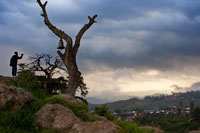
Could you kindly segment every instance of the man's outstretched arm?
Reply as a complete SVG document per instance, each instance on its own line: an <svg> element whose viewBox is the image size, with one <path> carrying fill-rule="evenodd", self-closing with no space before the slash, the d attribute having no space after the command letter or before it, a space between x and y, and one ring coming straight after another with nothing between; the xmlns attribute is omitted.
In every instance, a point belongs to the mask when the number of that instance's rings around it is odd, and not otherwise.
<svg viewBox="0 0 200 133"><path fill-rule="evenodd" d="M20 57L18 57L18 59L22 59L23 58L23 54L22 53Z"/></svg>

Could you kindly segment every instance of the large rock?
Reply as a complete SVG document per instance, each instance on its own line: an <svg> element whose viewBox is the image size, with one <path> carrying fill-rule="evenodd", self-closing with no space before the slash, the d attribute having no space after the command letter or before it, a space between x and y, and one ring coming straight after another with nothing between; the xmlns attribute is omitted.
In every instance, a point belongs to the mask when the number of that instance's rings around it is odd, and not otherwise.
<svg viewBox="0 0 200 133"><path fill-rule="evenodd" d="M57 97L61 98L67 102L73 104L80 104L80 102L75 98L68 94L59 94Z"/></svg>
<svg viewBox="0 0 200 133"><path fill-rule="evenodd" d="M69 132L72 133L116 133L120 132L120 127L116 125L110 121L96 121L94 122L85 122L74 124L74 125Z"/></svg>
<svg viewBox="0 0 200 133"><path fill-rule="evenodd" d="M1 84L0 85L0 110L4 109L5 108L16 109L20 109L22 108L34 100L34 98L32 94L31 93L24 90L20 88L17 88L12 86L8 86Z"/></svg>
<svg viewBox="0 0 200 133"><path fill-rule="evenodd" d="M106 120L91 122L83 122L80 118L76 117L70 109L59 104L46 104L35 114L35 118L39 126L43 129L45 129L54 132L55 130L60 132L63 133L107 133L115 133L120 132L120 127L116 125L110 121Z"/></svg>
<svg viewBox="0 0 200 133"><path fill-rule="evenodd" d="M49 130L53 131L51 130L57 129L61 131L65 131L69 129L76 123L82 122L82 120L74 115L72 111L70 109L59 104L46 104L36 113L35 117L37 122L39 126L45 129Z"/></svg>

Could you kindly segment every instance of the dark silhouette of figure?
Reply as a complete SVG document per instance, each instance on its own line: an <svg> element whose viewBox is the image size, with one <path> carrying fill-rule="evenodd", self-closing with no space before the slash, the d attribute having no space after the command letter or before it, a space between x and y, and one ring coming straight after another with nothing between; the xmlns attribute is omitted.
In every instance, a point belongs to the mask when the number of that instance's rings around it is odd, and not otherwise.
<svg viewBox="0 0 200 133"><path fill-rule="evenodd" d="M12 68L12 76L16 76L17 70L17 65L18 59L22 59L23 55L22 53L20 57L18 56L18 52L13 53L15 54L15 56L14 54L10 60L10 65Z"/></svg>

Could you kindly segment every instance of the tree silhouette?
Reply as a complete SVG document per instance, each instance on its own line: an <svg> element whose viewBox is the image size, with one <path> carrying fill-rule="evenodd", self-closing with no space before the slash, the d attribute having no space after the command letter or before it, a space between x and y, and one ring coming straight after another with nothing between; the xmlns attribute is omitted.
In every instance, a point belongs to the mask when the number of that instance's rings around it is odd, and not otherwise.
<svg viewBox="0 0 200 133"><path fill-rule="evenodd" d="M63 54L59 49L57 52L60 57L64 63L68 71L69 75L69 81L68 86L64 91L64 93L67 93L73 96L75 96L75 93L77 89L79 80L80 80L81 73L78 68L76 61L76 58L78 50L80 46L80 41L84 33L96 22L95 19L97 16L98 15L94 15L93 17L88 16L89 22L82 27L76 36L75 43L73 44L72 38L67 34L63 31L54 26L50 21L47 14L46 10L47 0L43 5L40 0L37 0L37 2L42 9L43 14L42 12L41 16L44 18L44 22L47 27L57 36L60 38L65 40L67 44L65 48L65 52Z"/></svg>
<svg viewBox="0 0 200 133"><path fill-rule="evenodd" d="M46 90L47 88L49 92L52 92L52 88L55 88L56 85L57 90L63 90L64 86L66 89L66 85L68 85L69 81L69 76L66 77L66 80L64 77L60 77L56 79L52 78L54 74L61 74L60 70L61 70L65 71L67 75L69 75L67 70L65 69L67 68L63 68L64 65L62 61L58 56L56 57L51 56L50 54L42 53L41 54L37 54L34 56L30 56L30 62L28 63L21 63L19 64L20 68L21 71L26 70L28 70L32 72L42 72L45 74L45 78L42 76L38 76L39 80L47 82L49 84L46 86ZM83 76L80 76L78 83L78 88L77 86L76 92L79 92L82 97L86 97L86 96L88 93L88 89L89 89L84 81L84 80ZM80 99L81 97L76 97ZM65 86L62 84L66 84ZM62 82L64 83L59 83ZM82 98L81 100L83 100ZM59 87L61 88L58 88Z"/></svg>
<svg viewBox="0 0 200 133"><path fill-rule="evenodd" d="M62 60L58 57L53 58L52 56L48 54L43 53L41 54L36 54L35 56L31 56L30 59L31 62L27 64L25 64L25 68L29 68L28 69L33 71L36 72L41 72L45 73L46 78L48 79L52 78L53 75L60 72L60 70L62 70L66 71L66 69L62 67L64 66Z"/></svg>
<svg viewBox="0 0 200 133"><path fill-rule="evenodd" d="M194 120L198 121L199 123L200 121L200 107L196 107L196 109L195 107L191 113L192 116Z"/></svg>

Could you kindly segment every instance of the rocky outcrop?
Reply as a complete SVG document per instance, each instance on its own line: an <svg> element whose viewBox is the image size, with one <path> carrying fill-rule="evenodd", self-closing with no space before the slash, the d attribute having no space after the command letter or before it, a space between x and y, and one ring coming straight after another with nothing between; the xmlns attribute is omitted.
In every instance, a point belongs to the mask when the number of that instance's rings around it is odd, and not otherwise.
<svg viewBox="0 0 200 133"><path fill-rule="evenodd" d="M85 122L74 124L74 125L69 132L72 133L116 133L120 132L120 127L116 125L110 121L96 121L94 122Z"/></svg>
<svg viewBox="0 0 200 133"><path fill-rule="evenodd" d="M80 118L76 117L70 109L59 104L46 104L35 114L35 118L39 126L44 129L51 130L49 131L54 131L55 129L63 133L107 133L115 133L120 131L120 127L114 124L106 119L100 121L90 122L83 122Z"/></svg>
<svg viewBox="0 0 200 133"><path fill-rule="evenodd" d="M103 117L97 116L98 115L95 116L98 120L99 121L91 122L85 122L78 117L74 115L74 114L71 109L70 109L59 104L45 104L44 106L39 109L37 113L33 116L37 122L39 126L43 129L46 129L52 132L71 133L115 133L120 132L120 127ZM9 77L7 78L0 76L0 114L2 111L6 111L7 108L15 110L19 110L23 108L33 101L34 101L34 97L31 93L24 90L23 89L8 85L10 82ZM75 98L67 94L60 94L54 97L56 97L61 98L67 102L73 104L83 104ZM82 110L82 115L86 116L92 120L94 117L94 115L86 110Z"/></svg>
<svg viewBox="0 0 200 133"><path fill-rule="evenodd" d="M80 104L80 102L76 99L70 95L68 94L59 94L57 97L61 98L67 102L73 104Z"/></svg>
<svg viewBox="0 0 200 133"><path fill-rule="evenodd" d="M0 110L3 110L5 108L16 109L20 109L22 108L34 100L34 98L32 94L31 93L24 90L20 88L17 88L12 86L8 86L1 84L0 85Z"/></svg>
<svg viewBox="0 0 200 133"><path fill-rule="evenodd" d="M57 129L61 131L65 131L68 130L76 123L82 122L82 120L74 115L74 114L71 110L66 107L63 106L59 104L46 104L36 113L35 118L40 127L47 129L53 131L51 130Z"/></svg>
<svg viewBox="0 0 200 133"><path fill-rule="evenodd" d="M5 85L9 84L9 81L14 78L9 77L5 77L0 75L0 84L5 84Z"/></svg>

